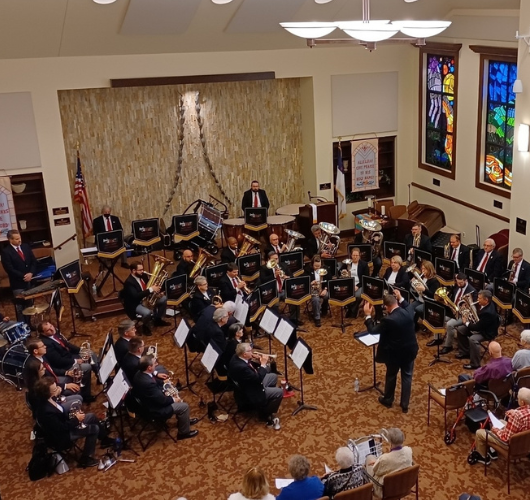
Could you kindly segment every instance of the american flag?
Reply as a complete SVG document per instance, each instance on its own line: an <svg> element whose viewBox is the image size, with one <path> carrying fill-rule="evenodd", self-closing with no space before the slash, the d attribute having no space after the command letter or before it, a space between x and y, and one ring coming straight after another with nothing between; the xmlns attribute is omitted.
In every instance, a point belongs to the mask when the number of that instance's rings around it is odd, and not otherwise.
<svg viewBox="0 0 530 500"><path fill-rule="evenodd" d="M338 208L338 212L339 220L346 216L347 212L346 199L345 176L342 155L342 151L340 142L339 140L337 163L337 169L336 176L335 189L337 193Z"/></svg>
<svg viewBox="0 0 530 500"><path fill-rule="evenodd" d="M81 212L82 228L84 237L91 236L93 227L92 224L92 217L91 215L86 187L82 171L79 151L77 151L77 169L74 188L74 201L80 204Z"/></svg>

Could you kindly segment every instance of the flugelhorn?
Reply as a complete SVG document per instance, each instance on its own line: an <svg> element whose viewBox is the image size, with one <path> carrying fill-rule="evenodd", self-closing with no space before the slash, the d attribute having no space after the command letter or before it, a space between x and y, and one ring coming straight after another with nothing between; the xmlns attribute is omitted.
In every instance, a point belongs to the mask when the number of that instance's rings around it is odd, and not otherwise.
<svg viewBox="0 0 530 500"><path fill-rule="evenodd" d="M311 284L311 295L314 296L319 296L322 291L322 277L326 275L327 275L327 270L322 268L314 271L314 272L320 276L320 280L318 281L314 280Z"/></svg>
<svg viewBox="0 0 530 500"><path fill-rule="evenodd" d="M347 268L340 271L340 276L343 278L347 278L351 277L351 275L352 259L349 259L349 258L342 261L342 264L347 266Z"/></svg>
<svg viewBox="0 0 530 500"><path fill-rule="evenodd" d="M85 362L92 364L94 364L94 362L92 358L92 352L90 342L86 341L85 341L81 344L80 348L79 355L81 359Z"/></svg>
<svg viewBox="0 0 530 500"><path fill-rule="evenodd" d="M278 260L276 259L269 259L269 261L267 261L266 266L269 269L274 270L278 269L279 273L279 277L283 280L285 278L285 274L283 270L279 267Z"/></svg>

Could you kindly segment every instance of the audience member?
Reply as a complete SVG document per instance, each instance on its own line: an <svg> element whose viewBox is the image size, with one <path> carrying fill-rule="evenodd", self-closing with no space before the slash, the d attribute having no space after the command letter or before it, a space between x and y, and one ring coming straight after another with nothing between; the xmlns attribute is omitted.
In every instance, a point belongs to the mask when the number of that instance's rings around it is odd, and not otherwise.
<svg viewBox="0 0 530 500"><path fill-rule="evenodd" d="M289 472L294 480L291 484L283 488L280 494L278 495L277 500L315 500L319 498L323 495L324 485L317 476L313 476L309 477L310 468L310 464L307 458L301 455L295 455L290 458L288 465Z"/></svg>
<svg viewBox="0 0 530 500"><path fill-rule="evenodd" d="M512 366L514 370L519 370L523 368L530 367L530 330L524 330L521 332L520 339L521 349L517 351L514 355L512 359Z"/></svg>
<svg viewBox="0 0 530 500"><path fill-rule="evenodd" d="M347 447L339 447L336 452L335 459L340 468L338 471L332 472L322 477L322 481L324 485L324 491L323 496L328 496L332 499L338 493L358 487L364 483L363 468L361 465L355 465L353 452Z"/></svg>
<svg viewBox="0 0 530 500"><path fill-rule="evenodd" d="M274 496L269 493L269 485L264 472L260 467L251 467L243 477L241 492L234 493L229 496L228 500L274 500Z"/></svg>

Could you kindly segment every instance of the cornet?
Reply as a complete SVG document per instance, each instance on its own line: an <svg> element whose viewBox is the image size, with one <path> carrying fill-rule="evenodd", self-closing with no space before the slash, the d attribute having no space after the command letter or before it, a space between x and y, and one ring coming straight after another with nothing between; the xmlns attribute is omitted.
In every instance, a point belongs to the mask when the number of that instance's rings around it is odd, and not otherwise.
<svg viewBox="0 0 530 500"><path fill-rule="evenodd" d="M251 293L250 289L246 285L241 289L248 295L252 294ZM244 282L238 277L240 276L236 276L235 278L238 284L242 282Z"/></svg>
<svg viewBox="0 0 530 500"><path fill-rule="evenodd" d="M151 355L156 359L158 359L158 345L157 343L153 346L154 345L150 345L146 348L145 352L145 355Z"/></svg>
<svg viewBox="0 0 530 500"><path fill-rule="evenodd" d="M82 360L87 363L94 364L93 355L93 351L92 353L90 342L86 341L81 344L80 348L79 355Z"/></svg>
<svg viewBox="0 0 530 500"><path fill-rule="evenodd" d="M342 264L347 266L347 268L340 271L340 276L343 278L350 278L351 276L352 259L349 259L349 258L342 261Z"/></svg>
<svg viewBox="0 0 530 500"><path fill-rule="evenodd" d="M278 355L272 354L263 353L256 351L252 352L252 356L255 360L260 361L262 357L267 357L267 364L271 363L271 362L276 360L277 356Z"/></svg>
<svg viewBox="0 0 530 500"><path fill-rule="evenodd" d="M320 276L320 281L316 281L316 280L311 283L311 295L314 296L319 296L322 291L322 277L326 275L327 275L327 270L322 268L319 269L314 271Z"/></svg>

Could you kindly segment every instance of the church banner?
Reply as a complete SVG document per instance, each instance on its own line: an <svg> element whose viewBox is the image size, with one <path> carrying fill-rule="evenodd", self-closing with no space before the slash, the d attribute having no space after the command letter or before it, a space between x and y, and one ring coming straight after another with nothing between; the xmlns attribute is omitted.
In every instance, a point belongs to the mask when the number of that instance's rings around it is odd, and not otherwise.
<svg viewBox="0 0 530 500"><path fill-rule="evenodd" d="M351 141L352 161L352 192L372 190L379 188L378 159L378 139L365 139L361 140Z"/></svg>

